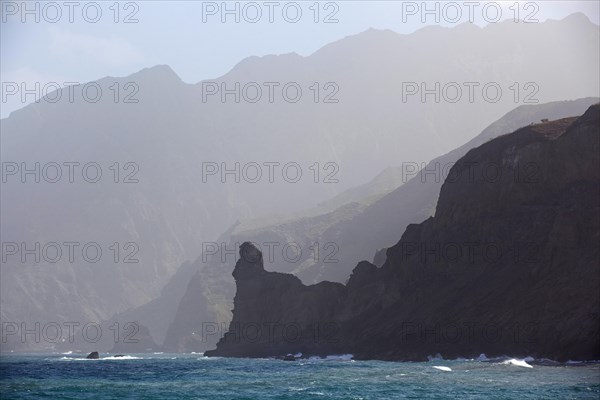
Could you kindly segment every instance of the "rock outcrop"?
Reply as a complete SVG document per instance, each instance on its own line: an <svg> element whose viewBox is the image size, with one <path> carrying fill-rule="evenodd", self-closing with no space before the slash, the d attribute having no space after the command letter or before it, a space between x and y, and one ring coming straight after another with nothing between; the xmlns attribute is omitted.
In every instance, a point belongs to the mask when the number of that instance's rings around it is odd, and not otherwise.
<svg viewBox="0 0 600 400"><path fill-rule="evenodd" d="M295 275L264 271L262 253L248 241L240 245L240 257L233 272L237 285L237 290L234 300L233 318L228 331L219 343L226 343L225 347L218 344L219 355L251 357L255 356L278 355L285 356L290 353L328 354L335 343L319 338L327 330L335 330L336 326L332 324L341 305L340 301L345 297L346 289L341 283L323 282L307 287ZM293 342L293 352L289 349Z"/></svg>
<svg viewBox="0 0 600 400"><path fill-rule="evenodd" d="M381 269L368 262L358 263L346 285L325 282L307 287L292 275L264 271L261 254L247 242L240 247L240 258L233 273L237 286L232 321L228 332L209 355L254 357L279 356L301 352L305 355L352 353L357 359L422 360L437 352L446 357L475 357L482 353L492 356L530 356L561 361L599 359L600 309L599 241L600 237L600 105L594 105L580 118L569 118L528 126L490 141L470 151L453 166L441 189L435 215L420 224L409 225L399 242L387 251L386 260Z"/></svg>

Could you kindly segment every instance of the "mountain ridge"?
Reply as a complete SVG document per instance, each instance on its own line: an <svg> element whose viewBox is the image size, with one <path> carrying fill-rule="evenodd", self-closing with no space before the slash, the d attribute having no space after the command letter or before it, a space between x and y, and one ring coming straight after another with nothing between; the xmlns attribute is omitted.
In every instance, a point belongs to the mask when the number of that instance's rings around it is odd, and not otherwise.
<svg viewBox="0 0 600 400"><path fill-rule="evenodd" d="M142 71L137 87L125 86L136 78L106 78L98 82L104 94L98 101L69 101L67 95L54 104L43 100L16 111L0 121L2 161L28 164L75 161L100 163L104 173L101 183L85 182L79 173L77 183L22 183L17 174L1 186L2 240L17 243L47 242L80 240L100 243L106 248L116 242L138 244L137 263L116 263L107 256L97 264L68 262L22 262L14 256L0 268L1 321L32 323L102 321L156 299L180 265L201 255L202 243L216 240L226 227L267 214L285 214L303 211L373 178L387 166L405 161L421 163L458 146L517 105L509 92L498 102L423 103L418 95L403 103L401 88L404 81L493 81L505 86L535 80L540 88L538 102L597 95L599 61L594 55L599 45L596 28L590 24L574 27L569 21L551 25L541 23L528 27L527 42L508 31L485 32L470 37L448 34L452 41L442 49L436 43L408 35L391 47L366 40L330 47L295 64L294 71L261 61L262 67L213 80L231 86L236 82L297 82L303 89L304 97L296 103L283 100L256 102L234 102L230 95L225 103L218 94L203 100L202 85L184 84L166 66ZM303 180L292 185L279 175L277 182L223 182L218 173L203 183L202 169L205 162L234 164L273 162L296 162L303 167ZM313 268L308 263L298 267L302 280L345 279L350 265L332 270ZM353 210L339 213L343 222L324 235L322 243L338 241ZM325 163L337 164L336 184L323 183ZM119 181L137 168L137 183L114 182L115 162L120 170ZM320 183L314 183L309 167L319 163ZM361 259L373 255L374 248L356 249ZM313 86L317 82L321 89L315 103ZM324 103L325 96L334 96L338 103ZM378 249L392 244L376 239ZM166 81L152 79L153 74L167 76ZM492 51L487 47L491 41L500 45ZM548 39L552 37L552 51L548 51ZM33 346L53 346L44 342ZM440 71L440 59L446 67Z"/></svg>

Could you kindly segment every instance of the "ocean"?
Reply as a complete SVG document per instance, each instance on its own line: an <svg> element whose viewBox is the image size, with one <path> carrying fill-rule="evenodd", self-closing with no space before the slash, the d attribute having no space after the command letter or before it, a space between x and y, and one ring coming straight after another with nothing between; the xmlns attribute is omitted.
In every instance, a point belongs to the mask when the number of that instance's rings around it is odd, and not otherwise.
<svg viewBox="0 0 600 400"><path fill-rule="evenodd" d="M347 356L291 361L263 359L207 358L200 354L131 354L121 358L106 356L98 360L88 360L79 355L71 354L1 355L0 360L0 399L285 399L557 399L600 399L600 363L539 364L532 360L499 359L457 360L449 361L438 359L427 362L352 361Z"/></svg>

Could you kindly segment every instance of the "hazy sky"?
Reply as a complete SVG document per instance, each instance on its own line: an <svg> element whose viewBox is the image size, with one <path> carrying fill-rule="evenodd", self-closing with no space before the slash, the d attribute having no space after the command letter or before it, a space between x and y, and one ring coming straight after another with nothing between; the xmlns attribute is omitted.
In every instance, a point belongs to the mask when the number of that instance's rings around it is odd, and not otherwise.
<svg viewBox="0 0 600 400"><path fill-rule="evenodd" d="M423 26L435 24L450 26L469 21L471 12L477 25L485 25L496 18L496 4L501 5L501 19L514 18L516 8L522 20L529 16L538 20L559 19L578 11L585 13L594 23L599 24L599 1L476 1L470 10L465 1L447 2L426 2L429 10L439 9L439 24L434 13L422 15L423 1L340 1L332 2L298 1L221 2L191 1L169 2L158 1L102 2L74 1L72 6L65 1L43 2L1 1L1 82L25 82L28 88L33 88L36 81L43 85L48 82L86 82L106 76L126 76L148 66L168 63L184 81L191 83L220 76L245 57L294 52L306 56L328 43L370 28L389 29L401 33L410 33ZM2 96L2 118L25 105L16 95L6 99ZM228 14L223 13L224 7L235 12ZM25 102L35 100L30 94ZM329 24L323 21L329 16ZM126 19L137 22L125 23Z"/></svg>

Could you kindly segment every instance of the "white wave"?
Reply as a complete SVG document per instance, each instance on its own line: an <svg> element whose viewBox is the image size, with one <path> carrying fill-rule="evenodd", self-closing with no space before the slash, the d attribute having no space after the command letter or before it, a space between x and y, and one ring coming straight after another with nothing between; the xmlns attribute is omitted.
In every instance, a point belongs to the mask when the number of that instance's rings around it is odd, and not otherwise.
<svg viewBox="0 0 600 400"><path fill-rule="evenodd" d="M502 364L515 366L527 368L534 368L524 360L514 359L510 359L505 361Z"/></svg>
<svg viewBox="0 0 600 400"><path fill-rule="evenodd" d="M444 366L434 366L431 368L434 368L442 371L451 372L452 370L451 368Z"/></svg>
<svg viewBox="0 0 600 400"><path fill-rule="evenodd" d="M143 357L139 357L127 355L123 355L125 356L118 356L120 357L112 356L105 357L98 359L101 360L133 360L144 359Z"/></svg>
<svg viewBox="0 0 600 400"><path fill-rule="evenodd" d="M69 355L73 353L73 351L72 351L68 351L60 354Z"/></svg>
<svg viewBox="0 0 600 400"><path fill-rule="evenodd" d="M310 361L352 361L353 355L351 354L343 354L341 355L328 355L324 358L318 357L319 356L314 356L309 358Z"/></svg>
<svg viewBox="0 0 600 400"><path fill-rule="evenodd" d="M327 361L331 360L338 361L348 361L352 360L353 356L352 354L343 354L341 355L329 355L325 357L326 362Z"/></svg>
<svg viewBox="0 0 600 400"><path fill-rule="evenodd" d="M62 357L58 359L60 360L71 361L92 361L113 360L133 360L144 359L143 357L139 357L127 355L123 355L125 356L118 356L120 357L112 356L103 357L96 359L90 359L86 357Z"/></svg>

